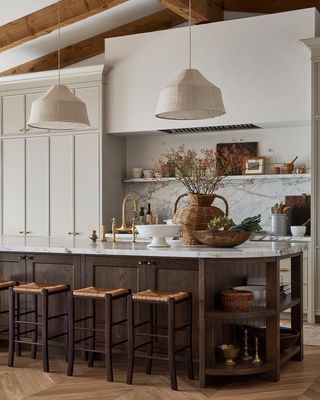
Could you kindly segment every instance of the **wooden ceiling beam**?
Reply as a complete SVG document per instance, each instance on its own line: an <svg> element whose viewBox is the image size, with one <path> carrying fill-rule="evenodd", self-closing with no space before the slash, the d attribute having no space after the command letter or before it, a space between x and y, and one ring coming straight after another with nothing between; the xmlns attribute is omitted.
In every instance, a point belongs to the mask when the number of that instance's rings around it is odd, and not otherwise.
<svg viewBox="0 0 320 400"><path fill-rule="evenodd" d="M57 3L56 3L4 25L0 26L0 52L4 51L31 40L49 33L57 29L58 21L58 10ZM60 4L61 26L62 27L84 19L103 11L120 5L128 0L61 0Z"/></svg>
<svg viewBox="0 0 320 400"><path fill-rule="evenodd" d="M320 0L224 0L224 7L225 11L253 12L254 13L275 13L288 11L306 8L315 7L320 11Z"/></svg>
<svg viewBox="0 0 320 400"><path fill-rule="evenodd" d="M165 9L153 14L131 22L90 38L74 44L69 45L61 50L61 67L65 67L99 54L104 53L104 45L105 39L115 37L166 29L184 23L184 19L170 10ZM5 76L9 75L51 70L57 68L57 51L51 53L2 72L1 71L0 76Z"/></svg>
<svg viewBox="0 0 320 400"><path fill-rule="evenodd" d="M209 0L192 0L192 8L191 15L192 23L197 24L201 23L222 21L224 16L223 9L221 5L221 1ZM190 19L189 18L189 0L158 0L163 6L169 9L186 20Z"/></svg>

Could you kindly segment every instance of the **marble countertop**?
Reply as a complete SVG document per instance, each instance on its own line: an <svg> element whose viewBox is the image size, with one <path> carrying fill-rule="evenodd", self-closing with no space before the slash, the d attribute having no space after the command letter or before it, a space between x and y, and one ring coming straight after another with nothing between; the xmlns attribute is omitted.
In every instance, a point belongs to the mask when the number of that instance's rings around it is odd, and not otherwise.
<svg viewBox="0 0 320 400"><path fill-rule="evenodd" d="M98 242L94 245L89 239L75 238L59 238L37 237L6 237L0 238L0 252L22 252L45 253L76 254L97 255L130 256L157 257L177 257L200 258L249 258L281 256L289 255L303 251L307 248L307 244L302 243L274 242L253 242L249 241L241 245L234 248L211 248L207 246L201 245L187 247L182 245L180 241L169 240L171 247L167 248L147 248L147 240L141 240L134 244L130 243L130 237L119 238L115 244L110 241L104 243Z"/></svg>
<svg viewBox="0 0 320 400"><path fill-rule="evenodd" d="M310 243L311 241L311 236L305 236L301 237L293 236L277 236L269 234L259 234L260 233L257 234L251 238L251 241L265 241L280 242L301 243Z"/></svg>

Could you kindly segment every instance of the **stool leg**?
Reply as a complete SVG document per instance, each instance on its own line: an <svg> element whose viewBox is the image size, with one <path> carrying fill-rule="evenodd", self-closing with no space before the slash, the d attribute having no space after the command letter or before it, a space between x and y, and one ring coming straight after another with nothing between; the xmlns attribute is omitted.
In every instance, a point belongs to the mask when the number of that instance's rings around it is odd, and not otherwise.
<svg viewBox="0 0 320 400"><path fill-rule="evenodd" d="M132 298L132 294L127 297L127 324L128 346L128 355L127 376L127 384L132 384L133 377L134 357L134 307Z"/></svg>
<svg viewBox="0 0 320 400"><path fill-rule="evenodd" d="M112 296L109 294L107 294L105 300L105 361L107 373L107 379L110 383L111 382L113 381L113 377L112 356Z"/></svg>
<svg viewBox="0 0 320 400"><path fill-rule="evenodd" d="M74 300L72 291L69 291L68 294L68 368L67 373L68 377L73 375L74 363L74 335L75 337L74 328Z"/></svg>
<svg viewBox="0 0 320 400"><path fill-rule="evenodd" d="M9 367L13 367L14 359L14 348L15 328L15 295L11 286L9 289L9 344L8 361L8 365Z"/></svg>
<svg viewBox="0 0 320 400"><path fill-rule="evenodd" d="M187 343L189 347L188 347L187 351L187 355L188 375L189 379L194 379L193 359L192 348L192 329L193 315L193 311L192 306L193 308L192 296L191 296L187 304L187 312L188 322L186 322L190 325L187 327Z"/></svg>
<svg viewBox="0 0 320 400"><path fill-rule="evenodd" d="M147 374L151 374L152 364L153 348L153 337L148 337L148 342L150 339L150 344L147 345L147 355L149 358L148 357L146 361L145 372ZM149 303L147 305L147 320L150 321L147 328L149 334L153 334L153 329L154 325L153 320L153 304Z"/></svg>
<svg viewBox="0 0 320 400"><path fill-rule="evenodd" d="M16 315L17 315L16 319L19 320L20 308L20 296L18 293L16 296L16 306L15 304L16 311ZM15 349L16 355L17 357L21 357L21 344L19 343L15 343ZM20 340L20 336L19 331L20 333L20 328L19 324L17 324L16 331L16 336L17 340Z"/></svg>
<svg viewBox="0 0 320 400"><path fill-rule="evenodd" d="M34 312L33 316L33 320L34 322L38 322L38 300L36 295L32 295L32 301L33 305L32 305ZM39 326L35 325L34 326L35 331L32 334L32 342L36 343L38 339L38 327ZM37 349L37 345L32 345L31 350L31 357L32 359L36 359Z"/></svg>
<svg viewBox="0 0 320 400"><path fill-rule="evenodd" d="M69 291L64 293L64 298L65 296L64 313L67 315L63 317L64 319L64 349L65 361L67 364L68 360L68 337L69 333L68 328L68 320L69 316L68 309L68 295Z"/></svg>
<svg viewBox="0 0 320 400"><path fill-rule="evenodd" d="M175 300L171 298L170 298L168 302L168 354L169 366L171 386L172 390L177 390L176 368L175 355Z"/></svg>
<svg viewBox="0 0 320 400"><path fill-rule="evenodd" d="M92 336L90 348L91 350L95 350L96 332L95 334L96 322L96 302L97 301L93 300L91 302L91 313L92 317L90 321L90 328L92 329L91 334ZM89 352L88 361L88 367L93 367L94 365L94 352Z"/></svg>
<svg viewBox="0 0 320 400"><path fill-rule="evenodd" d="M43 368L44 372L49 372L48 348L48 290L43 290L42 295L42 344L43 364Z"/></svg>

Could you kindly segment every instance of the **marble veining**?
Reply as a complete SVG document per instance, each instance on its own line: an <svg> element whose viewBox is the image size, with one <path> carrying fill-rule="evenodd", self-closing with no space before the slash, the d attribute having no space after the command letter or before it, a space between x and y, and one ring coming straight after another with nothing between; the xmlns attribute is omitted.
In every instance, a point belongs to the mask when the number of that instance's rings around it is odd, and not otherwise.
<svg viewBox="0 0 320 400"><path fill-rule="evenodd" d="M249 216L261 214L262 218L261 224L264 230L270 231L271 226L271 208L275 203L279 203L284 200L285 195L300 195L304 193L311 194L311 181L310 176L289 179L282 177L269 179L267 176L265 178L259 177L259 179L239 179L222 181L219 189L217 193L225 197L229 204L230 215L236 223ZM160 224L163 219L172 218L174 208L174 204L177 197L186 191L180 182L174 181L170 182L142 183L127 183L127 192L133 192L137 196L140 206L145 206L150 202ZM224 210L224 204L218 198L213 204ZM185 204L185 200L181 200L178 206Z"/></svg>
<svg viewBox="0 0 320 400"><path fill-rule="evenodd" d="M182 245L180 241L170 241L171 247L158 249L153 248L149 249L146 242L138 242L133 244L124 239L120 239L115 243L110 242L104 243L98 242L94 244L85 239L75 238L49 238L31 237L27 238L13 237L2 237L0 241L0 252L20 252L76 254L125 256L164 257L205 258L252 258L280 256L284 256L298 253L307 249L307 244L301 243L273 242L247 242L240 246L233 248L221 249L204 246L193 246L187 247Z"/></svg>

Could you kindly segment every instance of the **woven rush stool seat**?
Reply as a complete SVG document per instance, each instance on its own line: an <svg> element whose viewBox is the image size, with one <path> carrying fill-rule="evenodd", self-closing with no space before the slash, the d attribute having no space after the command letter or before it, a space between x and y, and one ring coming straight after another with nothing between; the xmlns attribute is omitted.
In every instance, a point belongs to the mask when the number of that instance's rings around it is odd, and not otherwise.
<svg viewBox="0 0 320 400"><path fill-rule="evenodd" d="M146 358L145 373L150 374L151 372L153 359L166 360L169 362L169 370L172 390L177 390L176 365L175 355L178 353L185 350L187 363L189 379L194 379L192 352L192 294L184 291L171 292L163 291L149 290L138 292L128 296L127 306L128 330L128 359L127 384L132 384L133 374L134 358L139 357ZM165 328L156 325L154 318L155 312L155 307L167 306L167 334L159 334L158 331ZM166 357L153 355L155 339L167 339L168 347L168 356ZM146 305L146 320L136 322L134 303L141 303ZM180 309L179 314L185 322L177 327L176 314L176 309L178 304L186 304L186 315L184 319ZM183 346L176 347L176 333L179 331L185 332L186 338ZM147 341L135 343L135 337L144 337ZM146 353L141 355L135 351L144 347L146 347ZM144 331L139 330L144 326ZM139 313L141 316L141 309Z"/></svg>
<svg viewBox="0 0 320 400"><path fill-rule="evenodd" d="M36 293L40 293L44 291L48 291L48 293L55 293L68 290L68 285L60 284L56 285L52 284L45 284L33 282L31 283L25 284L17 286L14 287L13 291L19 293L31 293L29 294Z"/></svg>
<svg viewBox="0 0 320 400"><path fill-rule="evenodd" d="M78 297L99 298L103 298L107 296L105 295L111 295L113 299L114 298L125 295L129 293L129 290L120 288L119 289L115 289L99 288L91 286L92 287L88 287L74 290L73 292L73 296Z"/></svg>
<svg viewBox="0 0 320 400"><path fill-rule="evenodd" d="M36 360L37 349L38 345L42 347L43 368L44 372L49 372L49 341L60 337L64 337L64 349L67 360L67 334L67 324L68 312L67 307L68 303L66 297L64 305L64 312L49 316L49 301L52 296L66 296L69 291L69 285L63 284L56 284L31 282L23 285L9 287L9 341L8 366L13 368L14 362L14 348L22 344L26 344L31 345L31 358ZM64 318L64 331L53 336L49 337L49 322L58 318ZM16 304L19 304L19 299L21 295L31 297L32 310L29 301L26 302L28 308L23 313L15 312ZM38 298L42 299L41 310L41 322L38 322ZM41 341L38 341L38 330L41 330ZM25 327L25 331L21 332L20 327L21 325Z"/></svg>
<svg viewBox="0 0 320 400"><path fill-rule="evenodd" d="M7 280L9 281L4 280L0 280L0 290L5 290L9 288L10 287L16 286L17 284L17 282L12 280Z"/></svg>
<svg viewBox="0 0 320 400"><path fill-rule="evenodd" d="M88 357L88 366L93 368L94 362L94 354L100 353L104 355L105 361L107 380L113 382L112 349L116 346L122 345L127 342L127 337L121 338L117 343L113 339L113 328L127 323L127 319L126 312L123 318L115 321L113 319L114 312L115 302L125 301L125 305L124 310L126 310L127 304L127 298L131 293L131 289L117 288L101 288L92 286L74 290L68 294L68 308L69 312L68 327L69 336L68 347L68 367L67 376L73 376L75 351L84 351ZM74 318L75 300L89 302L90 310L90 315L84 315L77 319ZM104 310L102 315L104 315L104 329L97 329L98 322L96 320L96 302L103 304ZM104 334L104 349L96 349L96 333ZM78 338L74 337L76 332L80 332L84 335ZM81 343L84 342L83 346L76 346Z"/></svg>
<svg viewBox="0 0 320 400"><path fill-rule="evenodd" d="M154 291L149 289L148 290L141 292L133 293L132 295L132 299L135 300L143 301L160 302L168 302L170 298L176 301L180 301L189 297L191 293L181 291L179 292Z"/></svg>

